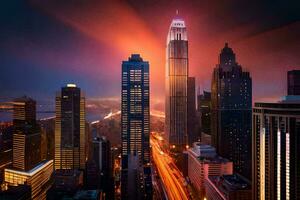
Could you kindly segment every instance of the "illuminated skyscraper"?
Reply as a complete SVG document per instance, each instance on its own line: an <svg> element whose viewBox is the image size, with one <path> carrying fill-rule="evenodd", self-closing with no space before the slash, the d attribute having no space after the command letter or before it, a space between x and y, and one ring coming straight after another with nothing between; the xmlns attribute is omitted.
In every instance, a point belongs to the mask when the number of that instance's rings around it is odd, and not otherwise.
<svg viewBox="0 0 300 200"><path fill-rule="evenodd" d="M84 169L85 167L86 156L85 153L85 136L86 138L85 129L85 98L83 94L80 89L73 84L68 84L67 86L62 88L60 92L57 93L56 100L56 108L55 131L55 169Z"/></svg>
<svg viewBox="0 0 300 200"><path fill-rule="evenodd" d="M236 62L236 58L234 52L226 43L224 48L221 51L219 63L214 70L212 80L212 91L211 95L212 105L212 143L216 148L219 155L234 162L234 171L251 180L251 130L252 96L252 80L249 72L243 71L242 67Z"/></svg>
<svg viewBox="0 0 300 200"><path fill-rule="evenodd" d="M53 173L53 160L43 160L41 163L41 136L40 129L36 122L36 102L32 99L25 96L14 100L13 105L14 106L13 113L13 123L14 127L13 142L13 164L12 168L6 169L4 173L5 183L9 186L27 185L30 186L31 195L30 199L37 200L46 200L46 193L50 186L52 171Z"/></svg>
<svg viewBox="0 0 300 200"><path fill-rule="evenodd" d="M132 54L128 61L123 61L122 66L122 79L121 122L122 155L121 189L122 199L152 199L152 187L150 161L150 150L149 139L150 129L149 94L149 63L141 58L139 54Z"/></svg>
<svg viewBox="0 0 300 200"><path fill-rule="evenodd" d="M253 192L253 200L286 200L299 199L300 195L300 162L299 158L300 150L300 103L289 103L255 103L253 110L253 130L252 139L253 143L252 147L253 155L253 176L252 180Z"/></svg>
<svg viewBox="0 0 300 200"><path fill-rule="evenodd" d="M166 115L165 122L165 129L166 139L170 146L176 147L180 148L188 144L187 129L187 91L188 69L188 46L187 33L185 23L182 19L175 18L171 23L167 39L167 43L166 54L167 58L166 65L166 92L165 111Z"/></svg>
<svg viewBox="0 0 300 200"><path fill-rule="evenodd" d="M26 171L31 169L41 161L41 147L40 149L41 141L41 136L40 131L36 123L36 102L32 99L25 96L14 100L13 105L13 124L14 128L13 139L13 169L24 170Z"/></svg>

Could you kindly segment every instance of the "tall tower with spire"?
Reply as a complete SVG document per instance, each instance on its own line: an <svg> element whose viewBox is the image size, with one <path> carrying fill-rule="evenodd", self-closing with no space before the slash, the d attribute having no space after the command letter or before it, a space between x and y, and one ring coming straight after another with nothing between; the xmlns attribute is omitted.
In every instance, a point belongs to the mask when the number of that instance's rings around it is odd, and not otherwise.
<svg viewBox="0 0 300 200"><path fill-rule="evenodd" d="M234 162L234 171L244 176L249 179L251 179L251 125L252 103L252 80L249 72L243 71L242 66L236 62L236 57L232 49L225 42L225 46L221 51L219 59L219 64L215 67L212 78L212 86L211 84L212 91L211 95L212 107L212 115L211 119L212 125L211 129L212 135L212 143L216 148L218 154Z"/></svg>
<svg viewBox="0 0 300 200"><path fill-rule="evenodd" d="M167 38L166 59L166 86L165 111L166 115L165 122L166 128L165 126L166 139L171 148L177 149L178 148L180 149L188 144L187 131L187 92L188 70L188 47L187 32L184 20L183 20L176 16L176 18L172 20ZM178 10L176 13L178 14Z"/></svg>

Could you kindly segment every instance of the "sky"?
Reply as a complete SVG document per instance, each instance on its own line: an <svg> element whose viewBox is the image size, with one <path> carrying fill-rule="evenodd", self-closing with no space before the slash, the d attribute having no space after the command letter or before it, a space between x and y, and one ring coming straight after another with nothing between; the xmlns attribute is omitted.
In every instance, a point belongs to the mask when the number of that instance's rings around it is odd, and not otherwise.
<svg viewBox="0 0 300 200"><path fill-rule="evenodd" d="M138 53L146 60L150 62L150 74L152 107L160 109L164 99L164 83L166 39L171 20L176 16L176 9L186 22L189 44L189 76L195 76L200 90L210 90L212 72L217 63L220 51L226 41L236 54L238 63L246 70L250 71L253 81L253 101L267 101L276 99L286 94L286 71L293 69L300 69L300 38L300 3L296 1L280 0L254 0L250 1L232 0L215 0L203 1L183 0L179 1L165 0L131 0L125 1L109 0L104 1L96 0L10 0L0 2L0 101L21 96L25 94L34 98L38 101L47 100L54 100L55 92L68 83L76 83L90 99L105 98L120 98L121 63L133 53Z"/></svg>

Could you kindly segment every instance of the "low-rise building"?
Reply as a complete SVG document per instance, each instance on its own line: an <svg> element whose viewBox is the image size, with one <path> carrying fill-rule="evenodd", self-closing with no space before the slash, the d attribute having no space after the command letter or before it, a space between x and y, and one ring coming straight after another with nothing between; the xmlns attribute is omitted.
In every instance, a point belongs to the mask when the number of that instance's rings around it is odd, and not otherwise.
<svg viewBox="0 0 300 200"><path fill-rule="evenodd" d="M252 196L251 186L250 182L241 176L236 174L232 174L234 175L211 176L208 177L205 181L206 199L209 200L251 200Z"/></svg>
<svg viewBox="0 0 300 200"><path fill-rule="evenodd" d="M216 154L215 148L209 145L205 145L198 143L194 143L193 147L187 151L188 157L188 176L192 185L199 194L201 198L205 197L205 193L204 181L210 176L219 176L224 174L229 175L233 173L233 163L228 160L224 158L220 157Z"/></svg>

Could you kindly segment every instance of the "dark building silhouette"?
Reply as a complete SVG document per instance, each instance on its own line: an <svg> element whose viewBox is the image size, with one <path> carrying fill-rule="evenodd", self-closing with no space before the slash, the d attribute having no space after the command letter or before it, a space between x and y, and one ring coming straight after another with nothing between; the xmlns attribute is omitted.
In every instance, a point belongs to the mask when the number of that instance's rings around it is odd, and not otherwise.
<svg viewBox="0 0 300 200"><path fill-rule="evenodd" d="M288 93L287 95L300 95L300 70L290 70L292 71L288 71L287 77Z"/></svg>
<svg viewBox="0 0 300 200"><path fill-rule="evenodd" d="M271 200L278 199L282 200L293 199L299 199L300 195L300 162L299 158L300 148L300 103L255 103L253 110L253 132L252 136L253 146L253 176L252 180L253 190L253 200L260 199Z"/></svg>
<svg viewBox="0 0 300 200"><path fill-rule="evenodd" d="M191 146L194 142L198 141L199 135L197 128L199 124L197 120L196 111L196 103L195 84L195 77L188 77L187 88L187 125L188 141L188 145Z"/></svg>
<svg viewBox="0 0 300 200"><path fill-rule="evenodd" d="M166 141L168 142L169 146L176 150L176 149L180 150L185 147L188 143L187 128L187 95L188 67L188 46L187 33L185 23L182 19L177 18L172 20L169 30L167 41L167 47L166 51L167 55L166 70L166 88L165 111L166 116L165 119L165 127Z"/></svg>
<svg viewBox="0 0 300 200"><path fill-rule="evenodd" d="M108 199L113 199L114 197L114 192L113 174L112 176L113 170L113 165L111 147L110 141L108 140L104 137L96 137L98 138L94 138L93 143L93 159L92 159L95 163L99 178L98 181L98 187L95 189L101 189L106 195Z"/></svg>
<svg viewBox="0 0 300 200"><path fill-rule="evenodd" d="M252 110L252 81L249 72L243 71L242 67L236 62L235 54L231 48L229 48L227 42L221 52L219 63L214 70L212 80L212 91L211 95L212 103L212 143L216 148L218 154L234 162L234 172L238 173L251 180L251 116Z"/></svg>
<svg viewBox="0 0 300 200"><path fill-rule="evenodd" d="M122 199L152 199L152 187L150 161L150 151L149 138L150 130L149 91L149 63L141 58L139 54L132 54L127 61L122 61L122 86L121 115L122 162L121 183L121 193Z"/></svg>
<svg viewBox="0 0 300 200"><path fill-rule="evenodd" d="M67 86L62 88L60 92L57 93L56 100L56 107L55 130L55 170L65 170L76 169L81 170L85 168L86 156L86 152L85 148L86 146L85 107L85 98L83 94L80 89L74 84L68 84Z"/></svg>
<svg viewBox="0 0 300 200"><path fill-rule="evenodd" d="M200 120L201 132L205 133L210 135L211 133L211 93L206 91L203 91L203 94L199 94L197 98L198 109L197 107L197 109L200 114Z"/></svg>
<svg viewBox="0 0 300 200"><path fill-rule="evenodd" d="M35 167L41 160L41 135L40 130L36 122L36 102L32 99L25 96L20 98L15 99L13 103L13 124L14 128L13 135L13 168L21 170L27 171Z"/></svg>

